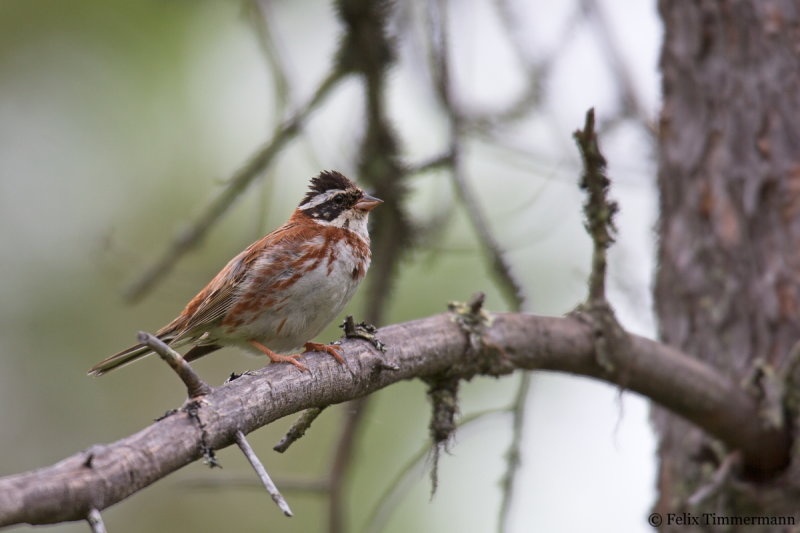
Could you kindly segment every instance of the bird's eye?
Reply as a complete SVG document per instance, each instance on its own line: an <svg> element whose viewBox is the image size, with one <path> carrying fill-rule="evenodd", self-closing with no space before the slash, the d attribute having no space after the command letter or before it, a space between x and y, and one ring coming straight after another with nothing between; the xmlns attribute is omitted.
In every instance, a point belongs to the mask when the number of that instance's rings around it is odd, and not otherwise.
<svg viewBox="0 0 800 533"><path fill-rule="evenodd" d="M344 200L344 196L340 195L339 195L335 197L334 198L334 203L339 206L343 204L345 199Z"/></svg>

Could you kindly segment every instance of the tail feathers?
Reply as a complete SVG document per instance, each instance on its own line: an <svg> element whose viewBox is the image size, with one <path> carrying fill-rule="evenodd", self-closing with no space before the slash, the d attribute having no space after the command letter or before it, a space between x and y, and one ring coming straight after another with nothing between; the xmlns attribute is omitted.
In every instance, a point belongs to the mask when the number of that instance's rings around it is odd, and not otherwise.
<svg viewBox="0 0 800 533"><path fill-rule="evenodd" d="M118 368L133 362L153 352L147 345L138 344L115 354L98 363L88 370L87 374L91 376L99 376ZM171 336L158 336L169 345L175 337Z"/></svg>
<svg viewBox="0 0 800 533"><path fill-rule="evenodd" d="M209 345L197 345L192 348L183 355L184 359L188 362L191 362L207 354L220 349L223 346L215 344L211 344Z"/></svg>

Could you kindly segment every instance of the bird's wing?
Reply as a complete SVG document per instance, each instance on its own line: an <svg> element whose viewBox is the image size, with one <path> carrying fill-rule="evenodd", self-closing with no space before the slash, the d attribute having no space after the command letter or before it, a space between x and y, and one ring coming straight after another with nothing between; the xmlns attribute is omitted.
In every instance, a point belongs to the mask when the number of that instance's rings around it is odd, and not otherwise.
<svg viewBox="0 0 800 533"><path fill-rule="evenodd" d="M189 302L179 317L160 331L175 331L177 338L193 337L199 335L224 318L227 312L232 308L240 294L240 288L254 268L256 262L269 248L278 244L285 246L292 241L301 242L308 238L308 232L298 223L290 221L251 245L235 257L212 279L210 283Z"/></svg>
<svg viewBox="0 0 800 533"><path fill-rule="evenodd" d="M192 336L203 333L211 326L222 318L235 302L238 288L246 278L249 267L258 259L261 240L255 242L242 252L229 261L225 267L189 302L177 319L163 329L179 330L178 337Z"/></svg>

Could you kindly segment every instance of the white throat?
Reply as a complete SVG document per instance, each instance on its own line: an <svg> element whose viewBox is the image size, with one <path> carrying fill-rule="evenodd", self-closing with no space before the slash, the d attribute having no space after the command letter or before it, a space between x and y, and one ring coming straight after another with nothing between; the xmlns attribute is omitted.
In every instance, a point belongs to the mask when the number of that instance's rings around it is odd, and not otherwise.
<svg viewBox="0 0 800 533"><path fill-rule="evenodd" d="M369 242L368 227L368 212L355 210L350 209L344 211L334 219L330 221L319 219L312 219L318 224L326 226L333 226L347 229L359 235L367 242Z"/></svg>

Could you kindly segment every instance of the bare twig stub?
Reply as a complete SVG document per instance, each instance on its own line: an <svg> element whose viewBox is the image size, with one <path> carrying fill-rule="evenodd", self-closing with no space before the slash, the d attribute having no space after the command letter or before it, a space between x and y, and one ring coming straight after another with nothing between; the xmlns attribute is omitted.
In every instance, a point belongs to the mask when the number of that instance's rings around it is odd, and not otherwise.
<svg viewBox="0 0 800 533"><path fill-rule="evenodd" d="M97 509L92 508L87 515L86 519L90 526L92 533L106 533L106 529L102 517L100 513Z"/></svg>
<svg viewBox="0 0 800 533"><path fill-rule="evenodd" d="M345 407L344 418L338 440L334 449L331 468L329 472L328 513L328 533L340 533L346 530L346 483L352 462L355 456L356 441L361 424L368 405L368 397L363 397L347 403Z"/></svg>
<svg viewBox="0 0 800 533"><path fill-rule="evenodd" d="M273 450L283 454L292 444L304 435L309 428L311 424L321 413L325 407L313 407L304 411L287 432L285 436L273 447Z"/></svg>
<svg viewBox="0 0 800 533"><path fill-rule="evenodd" d="M730 452L722 461L717 469L712 475L707 483L696 490L687 500L687 505L691 507L696 507L720 490L724 484L729 479L733 466L742 458L738 452Z"/></svg>
<svg viewBox="0 0 800 533"><path fill-rule="evenodd" d="M377 328L373 325L363 321L355 325L352 315L348 315L340 326L343 330L346 338L353 339L359 338L367 341L371 344L378 350L382 352L386 352L386 346L376 337Z"/></svg>
<svg viewBox="0 0 800 533"><path fill-rule="evenodd" d="M187 387L187 392L190 399L196 398L206 395L211 391L211 387L201 379L179 353L174 350L160 339L149 333L145 332L139 332L138 337L139 342L146 345L161 357L176 373Z"/></svg>
<svg viewBox="0 0 800 533"><path fill-rule="evenodd" d="M610 370L614 368L613 353L627 350L626 345L629 341L627 334L619 323L607 299L606 292L607 250L614 241L614 216L618 210L618 204L607 197L611 180L605 175L606 160L599 148L595 125L594 109L589 109L586 114L584 129L575 131L573 135L579 149L584 169L579 186L588 194L583 206L586 221L585 227L593 243L592 265L588 283L589 287L587 301L574 311L574 315L590 323L595 331L596 353L600 364ZM617 383L624 389L626 383L624 379Z"/></svg>
<svg viewBox="0 0 800 533"><path fill-rule="evenodd" d="M616 230L613 219L618 210L617 203L608 199L608 190L611 182L605 174L606 161L599 148L595 127L594 109L589 109L586 114L584 129L575 131L574 136L582 158L584 170L579 186L587 192L587 199L583 206L586 219L586 228L593 241L592 269L589 282L589 303L606 301L605 286L607 262L606 251L614 241L613 234Z"/></svg>
<svg viewBox="0 0 800 533"><path fill-rule="evenodd" d="M235 443L235 431L250 432L277 419L315 406L338 403L364 396L389 385L412 378L430 378L447 372L464 379L482 372L495 376L518 369L539 369L564 371L616 382L628 368L627 386L690 420L724 442L731 449L740 449L747 462L769 468L785 463L787 451L784 432L763 424L757 403L733 381L690 356L655 341L632 335L629 348L614 357L621 362L618 369L607 369L597 363L593 329L576 318L539 317L528 314L493 314L491 324L484 331L487 349L473 357L465 357L465 331L447 313L379 329L378 334L388 348L385 355L357 340L342 340L344 356L354 373L333 371L337 363L324 357L309 361L311 372L299 373L284 365L270 365L216 388L207 395L202 410L207 446L217 450ZM85 519L87 508L104 509L203 456L198 446L198 427L186 411L179 411L118 442L91 447L91 462L85 453L78 453L54 465L0 479L0 527L18 523L42 524ZM395 371L380 370L384 356L398 365ZM648 365L628 365L629 360L646 357Z"/></svg>
<svg viewBox="0 0 800 533"><path fill-rule="evenodd" d="M524 372L521 376L516 394L510 409L512 417L512 437L506 453L506 469L501 482L502 498L499 512L498 531L502 533L507 530L510 511L517 479L517 474L522 461L522 444L526 410L525 409L531 382L532 372Z"/></svg>
<svg viewBox="0 0 800 533"><path fill-rule="evenodd" d="M250 445L242 431L238 430L235 433L235 439L237 444L255 471L259 479L273 500L287 517L294 516L288 504L277 488L261 462Z"/></svg>

